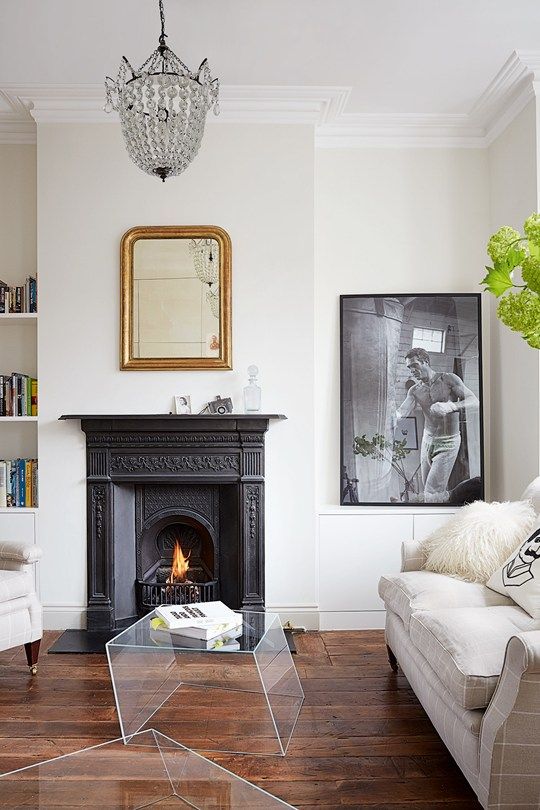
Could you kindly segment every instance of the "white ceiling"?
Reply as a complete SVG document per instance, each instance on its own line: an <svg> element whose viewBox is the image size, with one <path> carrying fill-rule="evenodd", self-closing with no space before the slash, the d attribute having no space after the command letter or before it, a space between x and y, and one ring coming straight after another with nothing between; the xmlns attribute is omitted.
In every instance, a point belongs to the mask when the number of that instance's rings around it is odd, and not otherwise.
<svg viewBox="0 0 540 810"><path fill-rule="evenodd" d="M224 85L337 86L353 88L345 112L385 114L446 114L467 113L514 50L540 51L540 0L166 0L168 44L193 69L207 56L214 71ZM123 53L138 67L156 45L159 28L157 0L0 0L0 86L32 84L100 84L105 74L115 74Z"/></svg>

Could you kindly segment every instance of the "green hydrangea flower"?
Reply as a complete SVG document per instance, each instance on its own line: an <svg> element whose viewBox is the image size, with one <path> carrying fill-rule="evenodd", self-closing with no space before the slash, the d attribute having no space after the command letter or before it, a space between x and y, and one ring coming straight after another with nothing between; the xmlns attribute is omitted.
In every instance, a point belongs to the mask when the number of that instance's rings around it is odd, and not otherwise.
<svg viewBox="0 0 540 810"><path fill-rule="evenodd" d="M521 238L520 234L514 229L508 226L503 226L496 233L492 235L488 242L487 251L489 255L494 263L504 261L511 245Z"/></svg>
<svg viewBox="0 0 540 810"><path fill-rule="evenodd" d="M540 260L536 258L529 256L522 261L522 274L523 280L531 290L532 290L536 293L540 293Z"/></svg>
<svg viewBox="0 0 540 810"><path fill-rule="evenodd" d="M531 347L540 349L540 297L534 292L528 289L524 289L518 293L509 293L502 298L498 306L497 314L501 321L512 330L520 333Z"/></svg>
<svg viewBox="0 0 540 810"><path fill-rule="evenodd" d="M540 246L540 213L532 213L524 223L524 230L528 240L538 246Z"/></svg>

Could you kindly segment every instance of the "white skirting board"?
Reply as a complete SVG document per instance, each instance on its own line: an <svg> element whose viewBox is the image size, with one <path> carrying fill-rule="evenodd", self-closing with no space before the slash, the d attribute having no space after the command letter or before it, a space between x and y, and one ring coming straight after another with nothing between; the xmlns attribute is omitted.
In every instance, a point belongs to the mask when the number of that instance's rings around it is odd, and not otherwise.
<svg viewBox="0 0 540 810"><path fill-rule="evenodd" d="M385 625L385 617L386 613L383 609L379 611L349 611L339 612L321 611L319 614L319 627L320 631L345 630L382 629Z"/></svg>
<svg viewBox="0 0 540 810"><path fill-rule="evenodd" d="M320 630L329 631L336 630L377 629L384 628L385 618L385 611L319 611L316 607L294 606L274 606L268 605L267 611L278 613L283 624L290 622L293 627L299 627L308 630ZM83 629L86 627L86 607L74 605L43 605L43 625L45 630Z"/></svg>
<svg viewBox="0 0 540 810"><path fill-rule="evenodd" d="M43 605L43 626L45 630L86 629L86 606L74 605Z"/></svg>

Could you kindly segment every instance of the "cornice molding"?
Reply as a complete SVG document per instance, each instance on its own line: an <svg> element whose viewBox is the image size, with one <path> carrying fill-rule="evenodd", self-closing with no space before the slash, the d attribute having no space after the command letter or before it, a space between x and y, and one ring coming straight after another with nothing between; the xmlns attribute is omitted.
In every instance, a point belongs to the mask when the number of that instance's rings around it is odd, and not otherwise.
<svg viewBox="0 0 540 810"><path fill-rule="evenodd" d="M413 147L485 148L501 133L535 96L540 84L540 51L514 51L467 114L370 114L345 112L351 91L349 87L301 86L222 86L220 96L221 115L217 117L208 115L208 124L248 123L253 124L304 124L314 127L315 144L317 148ZM104 97L102 85L5 85L0 91L0 143L31 143L36 141L36 124L59 123L118 123L117 114L108 115L103 111Z"/></svg>

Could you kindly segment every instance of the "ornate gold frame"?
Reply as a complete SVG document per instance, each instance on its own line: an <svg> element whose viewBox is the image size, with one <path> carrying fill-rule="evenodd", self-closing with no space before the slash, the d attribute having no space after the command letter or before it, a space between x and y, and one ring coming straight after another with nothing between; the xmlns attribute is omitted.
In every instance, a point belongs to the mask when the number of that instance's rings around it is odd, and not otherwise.
<svg viewBox="0 0 540 810"><path fill-rule="evenodd" d="M123 236L121 242L121 316L120 320L121 338L120 370L166 370L189 369L193 370L216 369L232 369L232 330L231 275L232 249L230 237L227 232L218 226L140 226L129 229ZM220 357L194 358L133 358L132 353L132 290L133 248L136 241L140 239L166 239L169 238L185 238L189 239L212 238L218 242L220 250Z"/></svg>

